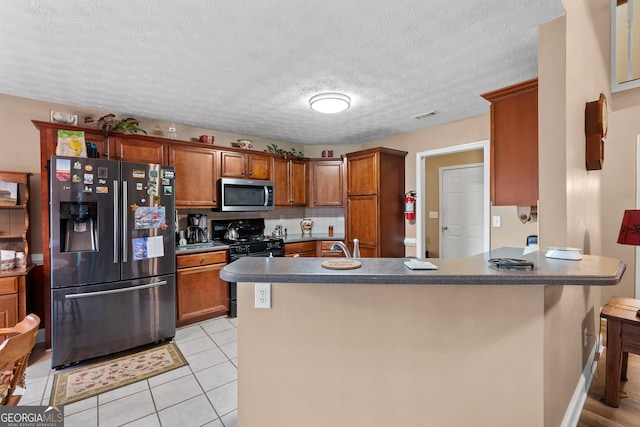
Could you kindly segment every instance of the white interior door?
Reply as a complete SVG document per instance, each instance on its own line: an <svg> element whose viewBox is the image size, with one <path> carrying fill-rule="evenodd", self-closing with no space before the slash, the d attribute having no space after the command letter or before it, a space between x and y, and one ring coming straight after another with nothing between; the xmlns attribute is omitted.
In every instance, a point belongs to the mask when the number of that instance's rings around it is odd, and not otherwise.
<svg viewBox="0 0 640 427"><path fill-rule="evenodd" d="M461 258L484 252L484 213L483 200L484 178L484 167L481 163L440 168L440 258Z"/></svg>

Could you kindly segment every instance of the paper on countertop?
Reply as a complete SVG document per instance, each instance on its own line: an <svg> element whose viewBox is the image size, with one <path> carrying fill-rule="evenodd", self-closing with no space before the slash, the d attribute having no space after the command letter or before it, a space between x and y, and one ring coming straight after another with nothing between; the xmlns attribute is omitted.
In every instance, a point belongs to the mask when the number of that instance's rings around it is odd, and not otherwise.
<svg viewBox="0 0 640 427"><path fill-rule="evenodd" d="M581 253L581 249L577 248L565 247L548 247L549 250L546 252L545 257L550 258L569 260L581 260L582 258Z"/></svg>
<svg viewBox="0 0 640 427"><path fill-rule="evenodd" d="M420 261L416 259L411 260L403 262L405 266L413 270L437 270L438 268L436 265L430 262L426 261Z"/></svg>

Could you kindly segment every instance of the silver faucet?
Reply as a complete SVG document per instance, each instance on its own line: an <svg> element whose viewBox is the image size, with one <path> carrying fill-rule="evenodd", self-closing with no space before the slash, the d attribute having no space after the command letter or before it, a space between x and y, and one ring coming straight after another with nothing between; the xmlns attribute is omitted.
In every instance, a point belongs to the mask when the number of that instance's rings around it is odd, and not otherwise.
<svg viewBox="0 0 640 427"><path fill-rule="evenodd" d="M340 241L337 241L331 245L330 250L334 251L338 249L342 250L346 258L352 258L352 257L348 248L344 243Z"/></svg>

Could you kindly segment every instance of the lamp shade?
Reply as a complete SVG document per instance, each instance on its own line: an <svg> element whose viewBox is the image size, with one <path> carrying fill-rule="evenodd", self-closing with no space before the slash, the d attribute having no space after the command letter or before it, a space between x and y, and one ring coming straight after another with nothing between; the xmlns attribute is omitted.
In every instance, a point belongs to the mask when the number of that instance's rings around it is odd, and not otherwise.
<svg viewBox="0 0 640 427"><path fill-rule="evenodd" d="M640 210L625 210L617 243L621 244L636 245L640 245Z"/></svg>

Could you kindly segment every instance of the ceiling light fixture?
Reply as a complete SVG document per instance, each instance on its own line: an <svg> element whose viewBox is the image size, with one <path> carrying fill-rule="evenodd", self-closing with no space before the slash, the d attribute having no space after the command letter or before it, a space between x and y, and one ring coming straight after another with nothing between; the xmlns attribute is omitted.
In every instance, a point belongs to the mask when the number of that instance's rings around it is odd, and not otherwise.
<svg viewBox="0 0 640 427"><path fill-rule="evenodd" d="M346 95L338 93L323 93L311 97L309 101L311 109L315 111L327 114L332 114L341 112L349 108L350 106L351 99Z"/></svg>

